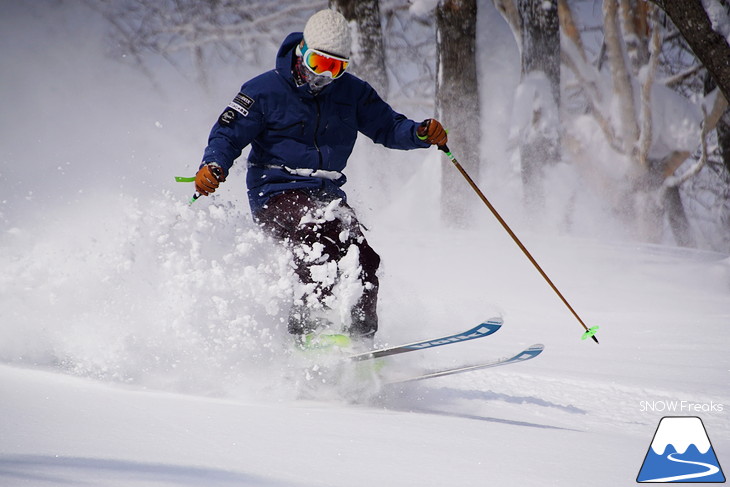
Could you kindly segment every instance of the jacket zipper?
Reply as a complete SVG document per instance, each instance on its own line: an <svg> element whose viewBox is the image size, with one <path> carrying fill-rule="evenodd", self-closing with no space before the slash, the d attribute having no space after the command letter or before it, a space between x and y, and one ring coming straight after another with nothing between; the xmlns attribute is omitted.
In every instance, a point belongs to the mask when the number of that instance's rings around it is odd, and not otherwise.
<svg viewBox="0 0 730 487"><path fill-rule="evenodd" d="M317 140L317 136L319 128L320 120L320 103L315 95L314 99L316 106L316 121L314 135L314 145L318 153L318 157L319 161L318 168L323 170L323 159L321 151Z"/></svg>

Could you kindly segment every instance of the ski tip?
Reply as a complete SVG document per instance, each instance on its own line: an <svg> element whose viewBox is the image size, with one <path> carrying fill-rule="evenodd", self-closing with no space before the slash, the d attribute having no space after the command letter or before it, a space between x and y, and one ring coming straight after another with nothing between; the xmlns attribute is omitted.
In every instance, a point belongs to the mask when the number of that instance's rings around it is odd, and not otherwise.
<svg viewBox="0 0 730 487"><path fill-rule="evenodd" d="M504 324L502 317L492 317L483 321L482 324L487 325L500 325L500 326Z"/></svg>
<svg viewBox="0 0 730 487"><path fill-rule="evenodd" d="M487 336L492 334L501 329L502 324L503 326L503 321L501 317L493 317L488 319L487 319L471 330L467 333L475 333L481 336Z"/></svg>
<svg viewBox="0 0 730 487"><path fill-rule="evenodd" d="M545 347L543 344L533 344L524 350L514 358L518 361L528 360L533 358L539 355L544 351Z"/></svg>

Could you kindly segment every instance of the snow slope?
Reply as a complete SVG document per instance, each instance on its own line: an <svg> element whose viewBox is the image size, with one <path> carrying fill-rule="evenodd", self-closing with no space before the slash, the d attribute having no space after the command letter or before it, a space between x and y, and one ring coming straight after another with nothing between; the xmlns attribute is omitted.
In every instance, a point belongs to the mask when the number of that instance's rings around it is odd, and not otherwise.
<svg viewBox="0 0 730 487"><path fill-rule="evenodd" d="M228 342L239 352L218 354L209 341L167 321L149 322L143 330L136 323L118 324L110 331L105 311L94 316L96 325L47 318L75 338L69 343L33 328L32 316L53 313L45 293L26 308L26 321L4 322L4 332L31 342L41 341L65 359L36 366L5 351L1 369L0 482L5 485L202 485L479 485L624 485L632 483L663 411L644 411L643 402L665 403L684 401L712 411L679 410L675 413L702 416L721 464L730 464L727 324L730 317L730 272L728 260L718 255L658 247L610 245L572 239L529 238L528 244L589 323L601 325L599 345L579 340L581 329L506 237L487 225L465 232L419 233L413 228L382 227L370 237L385 259L380 341L393 342L459 330L489 315L503 313L507 324L494 337L394 359L394 370L413 364L449 364L478 358L504 356L534 342L546 343L544 355L529 363L387 389L369 399L348 401L348 397L298 398L277 359L284 359L271 337L268 353L251 354L250 336L260 336L267 323L249 325L257 331L243 338L230 333ZM175 356L178 364L150 358L143 342L154 343L156 357ZM175 287L163 279L151 299L165 302L165 286ZM121 307L148 305L135 295ZM16 287L28 284L21 272L13 273ZM208 213L207 200L189 213ZM3 297L14 291L5 284ZM113 248L107 258L118 259Z"/></svg>
<svg viewBox="0 0 730 487"><path fill-rule="evenodd" d="M584 213L578 228L600 228L601 238L539 234L519 213L510 185L487 179L483 188L589 326L599 325L600 345L580 340L582 329L484 207L474 207L477 219L469 230L446 229L437 221L438 179L443 163L435 151L388 156L365 142L357 148L350 173L352 198L369 228L368 238L382 256L379 343L396 343L463 330L490 316L503 315L506 325L493 337L396 358L386 363L385 372L507 356L533 343L545 343L546 351L536 360L507 367L356 394L301 380L293 371L282 324L291 287L286 256L254 228L246 211L242 170L235 171L218 195L187 206L190 186L172 184L172 177L195 167L208 127L230 95L180 99L190 89L171 81L165 94L144 93L144 82L111 63L91 66L101 55L92 44L41 42L70 29L57 22L58 4L32 15L18 2L0 26L2 54L4 109L2 113L0 239L3 262L0 290L0 486L219 486L526 485L633 485L660 418L666 415L700 415L722 466L730 466L730 354L730 259L715 253L631 243L618 237L614 222ZM384 192L372 173L374 161L404 177L399 192ZM490 141L507 128L486 120ZM46 111L45 89L54 96L56 110ZM110 85L117 90L114 100L104 95ZM465 184L464 197L478 201Z"/></svg>

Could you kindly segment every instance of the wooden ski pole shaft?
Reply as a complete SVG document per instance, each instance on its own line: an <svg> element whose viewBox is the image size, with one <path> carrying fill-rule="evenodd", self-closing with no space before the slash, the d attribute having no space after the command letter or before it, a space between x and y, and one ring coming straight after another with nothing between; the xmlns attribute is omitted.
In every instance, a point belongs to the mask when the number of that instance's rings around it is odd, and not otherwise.
<svg viewBox="0 0 730 487"><path fill-rule="evenodd" d="M595 329L589 329L581 318L563 295L524 245L512 230L493 205L489 201L473 180L453 155L445 144L437 147L443 151L456 168L462 175L506 231L545 280L586 331L595 342L599 343L595 333Z"/></svg>

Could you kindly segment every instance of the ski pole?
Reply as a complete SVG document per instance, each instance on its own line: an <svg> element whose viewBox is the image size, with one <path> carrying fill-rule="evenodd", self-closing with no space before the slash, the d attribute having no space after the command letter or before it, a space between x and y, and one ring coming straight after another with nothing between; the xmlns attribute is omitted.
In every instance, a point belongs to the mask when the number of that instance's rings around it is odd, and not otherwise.
<svg viewBox="0 0 730 487"><path fill-rule="evenodd" d="M176 182L195 182L195 177L182 177L178 176L174 178ZM195 192L187 204L191 205L201 196L198 192Z"/></svg>
<svg viewBox="0 0 730 487"><path fill-rule="evenodd" d="M582 326L586 330L581 339L591 338L597 343L599 343L595 334L599 327L588 328L581 318L538 263L528 250L512 230L493 205L489 201L483 193L450 151L447 145L439 145L439 150L443 151L456 168L462 175L506 231L529 260Z"/></svg>

